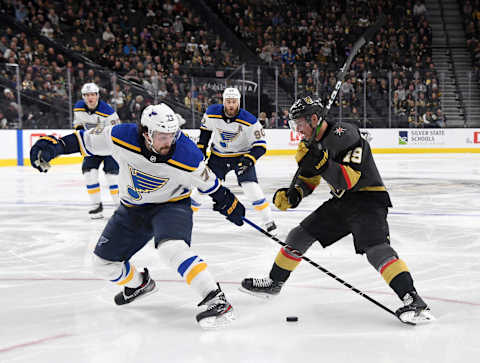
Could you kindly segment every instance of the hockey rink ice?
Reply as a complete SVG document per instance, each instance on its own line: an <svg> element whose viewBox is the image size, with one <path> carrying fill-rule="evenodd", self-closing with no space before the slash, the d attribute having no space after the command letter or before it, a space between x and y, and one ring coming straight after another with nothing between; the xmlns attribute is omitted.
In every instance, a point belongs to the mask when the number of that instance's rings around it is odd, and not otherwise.
<svg viewBox="0 0 480 363"><path fill-rule="evenodd" d="M196 305L201 299L176 273L165 266L151 242L131 260L139 268L148 267L158 286L158 292L124 307L114 305L113 298L120 288L93 275L89 266L93 248L107 220L90 221L87 214L89 204L79 165L54 165L48 174L42 174L29 167L0 167L0 362L72 363L171 362L207 363L244 362L324 362L389 363L418 362L427 363L477 362L480 353L480 154L376 154L375 158L394 205L389 215L392 245L406 262L414 277L418 291L430 306L437 320L433 323L416 327L403 324L393 316L303 261L293 274L278 297L268 302L239 292L240 281L246 277L263 277L268 273L279 248L278 244L248 225L237 227L212 210L208 198L194 218L193 245L203 258L233 304L238 319L231 326L213 331L204 331L195 323ZM402 304L363 256L355 255L350 236L325 250L315 243L305 255L394 311ZM276 188L287 187L297 167L292 156L262 157L257 166L260 183L270 201ZM315 193L303 201L297 209L287 212L273 211L283 241L287 232L328 197L328 188L322 183ZM107 201L106 214L111 216L113 209L102 174L103 200ZM225 183L246 202L230 173ZM255 211L248 205L247 218L260 223ZM299 322L286 322L286 316L298 316Z"/></svg>

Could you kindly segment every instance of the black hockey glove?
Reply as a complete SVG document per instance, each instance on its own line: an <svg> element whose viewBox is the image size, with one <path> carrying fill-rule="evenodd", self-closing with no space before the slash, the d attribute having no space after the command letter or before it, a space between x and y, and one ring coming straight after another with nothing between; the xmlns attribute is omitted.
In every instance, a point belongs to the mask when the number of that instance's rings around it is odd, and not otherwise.
<svg viewBox="0 0 480 363"><path fill-rule="evenodd" d="M237 171L238 175L242 175L244 173L251 167L254 165L254 161L250 158L245 156L242 156L239 160L237 164Z"/></svg>
<svg viewBox="0 0 480 363"><path fill-rule="evenodd" d="M290 192L288 188L281 188L276 191L273 197L273 202L278 209L285 211L290 208L296 208L300 203L303 198L303 191L300 186L295 186Z"/></svg>
<svg viewBox="0 0 480 363"><path fill-rule="evenodd" d="M30 161L32 166L37 169L41 172L48 172L50 166L49 161L61 154L62 154L64 149L63 142L54 136L50 135L41 137L32 147L30 151Z"/></svg>
<svg viewBox="0 0 480 363"><path fill-rule="evenodd" d="M210 195L214 201L213 210L217 211L226 217L228 220L237 225L240 226L244 224L243 218L245 215L245 208L241 202L236 198L234 194L230 192L230 190L222 186L215 192Z"/></svg>
<svg viewBox="0 0 480 363"><path fill-rule="evenodd" d="M313 144L309 149L305 156L300 160L298 164L302 171L305 175L309 174L313 176L319 175L327 168L328 164L328 150L320 148L320 144Z"/></svg>

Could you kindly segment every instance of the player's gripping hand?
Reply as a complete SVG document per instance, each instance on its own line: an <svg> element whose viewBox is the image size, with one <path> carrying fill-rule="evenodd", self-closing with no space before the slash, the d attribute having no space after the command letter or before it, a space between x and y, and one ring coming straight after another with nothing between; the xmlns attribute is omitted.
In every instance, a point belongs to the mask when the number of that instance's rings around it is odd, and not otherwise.
<svg viewBox="0 0 480 363"><path fill-rule="evenodd" d="M291 190L288 188L281 188L276 191L273 197L273 202L278 209L285 211L290 208L296 208L300 203L303 198L303 190L298 186L297 186Z"/></svg>
<svg viewBox="0 0 480 363"><path fill-rule="evenodd" d="M327 168L329 159L328 150L321 148L320 144L313 144L308 150L304 156L297 162L303 173L309 174L314 176L319 175Z"/></svg>
<svg viewBox="0 0 480 363"><path fill-rule="evenodd" d="M248 169L254 165L254 161L250 158L245 156L242 156L239 160L237 164L237 171L238 175L241 175L245 173Z"/></svg>
<svg viewBox="0 0 480 363"><path fill-rule="evenodd" d="M49 161L61 154L63 148L61 141L54 136L50 135L41 137L32 147L30 151L30 157L31 165L35 168L42 172L47 172L50 168Z"/></svg>
<svg viewBox="0 0 480 363"><path fill-rule="evenodd" d="M234 194L230 192L230 190L222 186L216 192L210 195L214 201L213 209L217 211L226 217L229 221L239 226L243 225L243 218L245 215L245 208L241 202L236 198Z"/></svg>

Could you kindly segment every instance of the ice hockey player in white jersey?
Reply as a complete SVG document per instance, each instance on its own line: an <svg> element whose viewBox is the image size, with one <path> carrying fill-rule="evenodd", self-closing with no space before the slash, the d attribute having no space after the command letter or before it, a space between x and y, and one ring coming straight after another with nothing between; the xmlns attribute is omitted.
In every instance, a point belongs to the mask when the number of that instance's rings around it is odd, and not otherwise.
<svg viewBox="0 0 480 363"><path fill-rule="evenodd" d="M92 203L92 207L89 214L92 219L96 219L103 218L102 212L103 208L99 178L99 169L103 161L103 168L111 196L115 205L119 204L118 187L118 183L117 179L119 171L119 166L112 156L86 155L83 160L82 169L88 194ZM97 133L102 131L107 126L114 125L120 123L119 117L112 107L105 102L99 99L99 87L94 83L85 83L81 89L82 99L75 104L73 125L75 129L94 129Z"/></svg>
<svg viewBox="0 0 480 363"><path fill-rule="evenodd" d="M41 137L33 146L30 152L31 165L42 172L48 171L50 160L59 155L80 152L84 155L113 155L120 165L119 186L121 203L109 220L97 242L94 252L94 270L97 275L124 288L114 299L117 305L127 304L154 291L156 286L147 269L141 273L129 259L153 238L155 247L168 263L198 294L202 300L198 305L202 310L195 316L201 327L208 328L226 325L234 318L233 308L208 270L206 261L191 247L192 227L193 223L190 194L193 187L212 198L214 203L213 209L219 212L235 225L242 225L246 209L206 166L202 153L192 141L180 131L176 115L170 107L165 104L147 106L142 114L140 125L128 123L105 127L100 133L93 130L81 130L58 139L52 136Z"/></svg>
<svg viewBox="0 0 480 363"><path fill-rule="evenodd" d="M199 142L197 144L206 157L207 148L212 137L211 154L208 160L208 166L221 180L225 180L226 174L233 170L237 177L238 183L242 188L246 196L252 204L253 208L261 214L264 226L267 231L272 232L277 228L272 216L270 205L259 185L256 173L255 164L260 157L266 153L266 140L263 128L254 115L240 107L240 93L238 89L230 87L225 89L223 93L223 104L215 104L208 107L201 121ZM200 205L199 201L195 199L196 207Z"/></svg>

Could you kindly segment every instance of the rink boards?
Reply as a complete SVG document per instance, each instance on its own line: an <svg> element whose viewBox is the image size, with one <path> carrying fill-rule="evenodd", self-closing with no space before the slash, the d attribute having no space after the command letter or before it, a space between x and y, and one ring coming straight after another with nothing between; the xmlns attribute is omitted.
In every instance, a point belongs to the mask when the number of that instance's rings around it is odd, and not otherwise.
<svg viewBox="0 0 480 363"><path fill-rule="evenodd" d="M363 136L369 140L374 153L480 153L480 129L463 129L362 129ZM69 129L55 130L0 130L0 166L30 165L29 158L29 150L38 138L44 135L53 135L61 137L73 131ZM284 155L293 154L299 142L299 135L288 129L265 129L268 147L267 155ZM81 163L82 157L78 154L60 156L52 164L68 164ZM198 138L199 130L182 130L196 142Z"/></svg>

